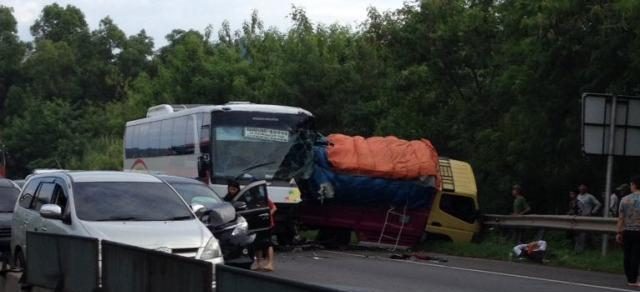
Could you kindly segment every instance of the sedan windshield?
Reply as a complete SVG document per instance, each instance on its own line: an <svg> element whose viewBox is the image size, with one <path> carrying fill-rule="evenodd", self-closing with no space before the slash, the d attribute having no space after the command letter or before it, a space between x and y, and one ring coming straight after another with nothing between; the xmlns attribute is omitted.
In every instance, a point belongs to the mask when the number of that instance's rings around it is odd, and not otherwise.
<svg viewBox="0 0 640 292"><path fill-rule="evenodd" d="M16 188L0 187L0 213L5 213L12 212L15 206L16 201L20 192L20 190Z"/></svg>
<svg viewBox="0 0 640 292"><path fill-rule="evenodd" d="M89 221L160 221L189 220L194 218L189 209L175 192L167 185L163 183L131 182L84 182L74 184L74 200L76 212L79 219Z"/></svg>
<svg viewBox="0 0 640 292"><path fill-rule="evenodd" d="M212 204L219 203L223 202L221 198L210 188L204 184L186 183L170 183L183 198L188 204L198 204L207 205Z"/></svg>

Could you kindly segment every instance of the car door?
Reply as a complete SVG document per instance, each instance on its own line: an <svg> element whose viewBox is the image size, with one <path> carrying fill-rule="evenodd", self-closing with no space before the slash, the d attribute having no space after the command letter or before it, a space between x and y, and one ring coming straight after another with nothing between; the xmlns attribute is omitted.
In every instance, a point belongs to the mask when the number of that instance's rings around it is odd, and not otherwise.
<svg viewBox="0 0 640 292"><path fill-rule="evenodd" d="M60 206L62 213L62 219L49 219L41 218L43 221L42 227L47 233L64 234L75 234L71 219L71 211L69 199L69 189L64 181L60 179L56 179L53 184L53 192L51 196L50 204L54 204Z"/></svg>
<svg viewBox="0 0 640 292"><path fill-rule="evenodd" d="M40 216L33 209L33 203L41 181L40 179L32 179L27 184L22 192L15 209L14 210L14 214L12 226L12 239L14 243L14 247L19 245L24 249L26 246L26 232L33 219Z"/></svg>
<svg viewBox="0 0 640 292"><path fill-rule="evenodd" d="M242 215L247 221L249 225L249 232L252 233L267 230L271 227L271 219L267 189L267 181L257 181L248 185L240 191L233 201L244 202L247 206L246 210L241 210L236 213Z"/></svg>
<svg viewBox="0 0 640 292"><path fill-rule="evenodd" d="M27 231L44 232L48 232L46 221L51 220L41 217L39 213L41 208L41 207L51 202L56 186L54 179L43 179L43 181L41 182L36 195L33 201L31 210L35 213L27 226Z"/></svg>

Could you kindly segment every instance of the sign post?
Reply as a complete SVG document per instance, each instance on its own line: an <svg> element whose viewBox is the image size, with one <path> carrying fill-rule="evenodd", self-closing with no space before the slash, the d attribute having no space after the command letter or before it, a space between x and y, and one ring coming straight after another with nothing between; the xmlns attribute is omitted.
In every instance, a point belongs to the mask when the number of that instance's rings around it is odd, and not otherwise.
<svg viewBox="0 0 640 292"><path fill-rule="evenodd" d="M612 190L612 179L614 159L615 139L616 116L617 110L616 111L617 103L617 97L613 94L611 105L611 111L609 125L609 133L607 157L606 181L605 186L605 193L604 200L605 202L603 210L603 215L605 218L609 217L610 195L610 190ZM608 247L608 235L604 233L602 240L602 256L606 256L607 251Z"/></svg>
<svg viewBox="0 0 640 292"><path fill-rule="evenodd" d="M611 191L613 183L613 177L614 156L640 156L640 97L630 96L622 96L610 94L586 93L582 97L582 146L584 153L595 155L607 155L607 163L603 217L608 217ZM602 256L606 255L608 244L608 236L603 234L602 249Z"/></svg>

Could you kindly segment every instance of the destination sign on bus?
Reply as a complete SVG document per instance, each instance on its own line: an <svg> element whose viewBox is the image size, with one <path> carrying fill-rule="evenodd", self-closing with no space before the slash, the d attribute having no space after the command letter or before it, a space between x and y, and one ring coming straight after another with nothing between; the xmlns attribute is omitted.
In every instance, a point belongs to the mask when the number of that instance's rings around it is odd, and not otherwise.
<svg viewBox="0 0 640 292"><path fill-rule="evenodd" d="M244 136L248 138L252 138L262 140L272 141L279 142L289 142L289 133L288 131L272 129L265 128L249 127L244 127Z"/></svg>

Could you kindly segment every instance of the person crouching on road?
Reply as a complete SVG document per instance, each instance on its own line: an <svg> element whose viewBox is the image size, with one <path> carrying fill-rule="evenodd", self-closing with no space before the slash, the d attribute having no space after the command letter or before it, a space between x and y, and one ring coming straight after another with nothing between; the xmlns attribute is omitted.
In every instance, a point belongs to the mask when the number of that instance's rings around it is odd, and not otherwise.
<svg viewBox="0 0 640 292"><path fill-rule="evenodd" d="M631 179L630 188L631 194L621 199L618 218L616 242L623 244L624 256L624 268L627 280L627 284L630 286L640 287L640 282L638 282L638 276L640 264L640 175Z"/></svg>
<svg viewBox="0 0 640 292"><path fill-rule="evenodd" d="M253 270L259 270L268 272L272 272L274 269L274 252L272 238L272 231L275 225L275 213L277 209L276 205L270 200L268 200L268 204L270 215L270 227L268 230L257 233L256 238L254 242L254 246L256 250L256 260L251 268Z"/></svg>
<svg viewBox="0 0 640 292"><path fill-rule="evenodd" d="M534 241L527 244L519 244L513 248L513 252L517 257L522 258L526 258L533 261L537 262L542 263L546 252L547 245L546 241L542 240L537 240L539 241Z"/></svg>

